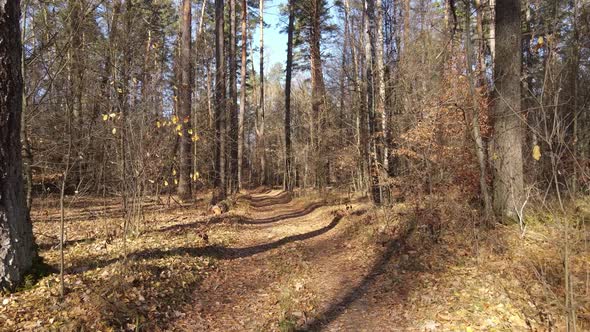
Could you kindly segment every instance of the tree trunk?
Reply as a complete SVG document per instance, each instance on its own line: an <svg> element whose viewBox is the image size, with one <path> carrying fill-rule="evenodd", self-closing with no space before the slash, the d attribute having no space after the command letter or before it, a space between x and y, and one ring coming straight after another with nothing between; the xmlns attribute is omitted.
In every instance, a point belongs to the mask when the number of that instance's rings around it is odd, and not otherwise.
<svg viewBox="0 0 590 332"><path fill-rule="evenodd" d="M30 142L28 136L28 131L26 125L27 121L26 117L27 111L26 85L23 81L22 96L21 132L23 167L23 176L25 187L25 193L27 208L30 212L32 204L32 186L33 188L32 174L33 156ZM26 70L25 63L24 48L23 46L21 53L21 74L24 79ZM26 36L27 20L26 16L23 19L23 27L21 35L21 41L23 44ZM25 3L24 15L26 15L28 3Z"/></svg>
<svg viewBox="0 0 590 332"><path fill-rule="evenodd" d="M366 87L367 103L369 118L369 129L371 136L369 155L370 165L369 169L371 180L371 193L374 204L380 205L382 201L382 196L380 182L380 175L379 162L380 158L379 151L381 144L381 119L377 116L375 97L374 99L375 75L375 65L373 60L375 57L375 28L374 5L373 0L364 0L364 14L367 25L365 31L365 43L366 71Z"/></svg>
<svg viewBox="0 0 590 332"><path fill-rule="evenodd" d="M240 108L238 124L238 157L237 155L238 169L237 179L239 191L243 188L243 170L244 148L244 124L246 108L246 92L247 86L246 82L247 76L247 44L248 32L247 28L248 10L247 0L242 0L241 3L242 8L241 23L241 31L242 35L241 46L241 69L240 92Z"/></svg>
<svg viewBox="0 0 590 332"><path fill-rule="evenodd" d="M224 0L215 0L215 31L216 43L215 48L216 70L215 95L215 138L215 175L214 184L216 192L213 198L215 205L218 200L224 200L226 196L226 185L225 166L226 162L225 137L225 121L226 95L225 72L224 37Z"/></svg>
<svg viewBox="0 0 590 332"><path fill-rule="evenodd" d="M376 133L378 145L377 146L378 161L380 164L380 169L381 173L388 169L388 154L386 145L384 144L385 140L385 134L387 126L387 118L385 105L386 97L385 87L386 83L384 59L383 11L383 5L382 0L377 0L375 5L376 21L375 51L376 61L375 60L377 78L376 82L377 88L376 113L377 117L376 121L380 122L379 126L375 127L378 131Z"/></svg>
<svg viewBox="0 0 590 332"><path fill-rule="evenodd" d="M229 138L230 160L229 164L230 168L228 184L232 193L237 191L238 173L238 125L237 90L237 84L236 80L237 76L236 40L237 32L236 0L230 0L230 14L229 37L229 86L230 104L229 109L230 129Z"/></svg>
<svg viewBox="0 0 590 332"><path fill-rule="evenodd" d="M13 289L22 281L25 274L31 267L35 255L34 242L29 212L27 208L22 175L22 148L20 138L23 82L22 73L19 69L21 65L22 48L19 22L20 16L20 0L4 1L0 5L0 97L0 152L0 289Z"/></svg>
<svg viewBox="0 0 590 332"><path fill-rule="evenodd" d="M359 51L357 55L354 39L353 41L355 23L354 16L351 17L350 0L345 0L345 21L349 23L346 27L346 34L351 53L351 58L353 65L353 69L352 80L354 84L354 95L353 104L358 101L358 106L356 114L356 140L358 155L358 189L366 192L367 167L368 163L367 159L368 155L366 147L367 139L367 127L366 100L361 83L363 80L359 75L362 65L360 60L361 56Z"/></svg>
<svg viewBox="0 0 590 332"><path fill-rule="evenodd" d="M470 14L467 14L465 21L465 44L467 64L467 71L473 108L466 112L466 123L471 132L471 135L474 142L475 150L480 170L479 178L481 199L484 206L484 214L487 219L492 218L492 206L491 197L487 181L487 165L486 150L480 130L479 115L480 111L479 107L479 103L475 86L475 79L473 71L473 61L470 20ZM480 29L479 12L477 25L478 33L481 37ZM466 13L470 13L470 6L468 1L466 7ZM481 11L480 7L477 11Z"/></svg>
<svg viewBox="0 0 590 332"><path fill-rule="evenodd" d="M181 35L180 46L180 57L179 61L180 65L179 107L179 116L182 129L178 132L180 141L179 143L180 159L178 193L181 199L190 199L192 195L191 190L191 159L192 155L191 140L188 130L191 122L190 122L192 99L191 76L191 37L192 31L191 26L192 22L191 7L191 0L183 0L182 5Z"/></svg>
<svg viewBox="0 0 590 332"><path fill-rule="evenodd" d="M69 80L69 100L68 104L71 109L73 117L73 125L72 129L74 153L77 155L83 155L82 146L83 148L83 136L84 132L83 127L82 111L83 105L83 95L85 87L85 71L84 56L83 56L85 49L83 20L84 22L84 11L86 8L86 0L69 0L68 4L69 16L69 28L70 46L68 50L69 58L69 66L68 70ZM78 167L77 172L73 173L72 181L74 185L79 186L83 180L83 163L78 161Z"/></svg>
<svg viewBox="0 0 590 332"><path fill-rule="evenodd" d="M489 0L489 29L490 27L489 36L489 44L491 56L492 65L492 67L496 56L496 10L495 12L496 4L496 0Z"/></svg>
<svg viewBox="0 0 590 332"><path fill-rule="evenodd" d="M316 165L315 165L317 185L321 190L326 184L326 175L324 143L321 133L325 130L324 126L325 122L324 108L325 88L322 66L320 45L321 39L321 18L322 0L312 0L311 5L312 21L309 45L310 49L311 78L312 94L312 113L316 120L314 125L316 134L315 159Z"/></svg>
<svg viewBox="0 0 590 332"><path fill-rule="evenodd" d="M485 59L486 57L486 48L487 44L485 35L484 30L484 18L485 14L484 7L481 0L475 0L476 14L477 12L476 20L476 24L478 37L479 41L478 44L479 48L478 55L478 65L479 69L478 74L478 86L486 86L485 77L487 71L487 67Z"/></svg>
<svg viewBox="0 0 590 332"><path fill-rule="evenodd" d="M291 144L291 88L292 78L293 56L293 40L295 16L294 9L294 0L289 0L289 20L288 25L287 56L286 72L285 91L285 121L284 125L285 135L285 159L284 182L284 189L288 191L292 190L291 175L291 165L292 161Z"/></svg>
<svg viewBox="0 0 590 332"><path fill-rule="evenodd" d="M520 0L497 0L496 5L496 57L494 62L495 96L493 109L494 113L494 152L493 156L494 164L494 210L498 216L516 217L515 209L520 209L524 201L524 191L522 145L522 135L520 114L521 106L521 88L520 84L521 66L521 51Z"/></svg>
<svg viewBox="0 0 590 332"><path fill-rule="evenodd" d="M267 178L266 155L266 145L264 133L265 129L265 105L264 72L264 0L259 0L260 36L260 57L259 61L260 87L260 105L259 103L260 115L259 142L261 169L261 184L266 185L268 180Z"/></svg>

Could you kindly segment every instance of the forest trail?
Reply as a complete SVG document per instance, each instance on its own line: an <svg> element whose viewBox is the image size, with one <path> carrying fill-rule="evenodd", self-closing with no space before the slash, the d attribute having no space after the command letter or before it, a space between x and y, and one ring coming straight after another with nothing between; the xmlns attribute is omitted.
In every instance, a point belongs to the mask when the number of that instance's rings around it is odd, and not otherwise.
<svg viewBox="0 0 590 332"><path fill-rule="evenodd" d="M349 243L344 222L348 218L366 214L366 207L361 203L331 205L320 201L305 202L299 199L294 200L286 193L275 190L243 197L249 217L233 230L239 234L238 242L232 244L231 255L231 259L218 261L217 269L194 291L195 302L187 307L186 316L172 324L175 330L193 331L200 329L204 331L249 331L288 330L295 327L311 330L342 331L387 331L393 326L401 327L390 305L397 297L388 296L387 302L383 297L383 290L375 291L375 283L379 278L380 271L385 268L394 251L392 246L381 253L361 250L353 243Z"/></svg>

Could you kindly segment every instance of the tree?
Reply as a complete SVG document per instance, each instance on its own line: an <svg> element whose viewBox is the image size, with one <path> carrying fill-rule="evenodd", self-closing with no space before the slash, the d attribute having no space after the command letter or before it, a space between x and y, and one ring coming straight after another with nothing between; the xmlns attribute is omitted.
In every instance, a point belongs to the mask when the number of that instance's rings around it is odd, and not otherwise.
<svg viewBox="0 0 590 332"><path fill-rule="evenodd" d="M181 35L180 46L180 54L179 61L180 65L179 108L179 118L182 119L182 130L178 133L180 135L180 160L178 190L179 196L183 199L187 199L191 197L191 178L190 174L192 165L191 160L192 152L190 135L187 128L190 124L191 109L192 101L191 74L191 27L192 23L191 4L191 0L183 0L182 5Z"/></svg>
<svg viewBox="0 0 590 332"><path fill-rule="evenodd" d="M521 64L521 14L520 0L496 0L496 21L495 25L496 45L494 64L494 122L494 144L492 157L494 169L494 209L497 216L516 217L515 210L520 209L524 201L524 187L522 149L522 124L520 116L521 104L521 88L520 84Z"/></svg>
<svg viewBox="0 0 590 332"><path fill-rule="evenodd" d="M480 189L480 193L484 208L484 216L489 219L492 215L491 196L489 190L487 179L488 170L485 145L480 130L480 123L479 116L480 112L475 83L475 76L472 69L474 64L472 50L470 15L471 8L469 2L466 3L465 28L465 43L467 75L468 76L470 93L473 101L473 106L465 115L467 125L470 129L472 139L474 143L475 149L480 171L479 177ZM481 13L481 8L478 8L478 19L477 26L479 37L483 35L480 19Z"/></svg>
<svg viewBox="0 0 590 332"><path fill-rule="evenodd" d="M236 192L238 188L238 132L239 130L237 100L237 81L236 83L237 73L236 42L237 31L236 0L230 0L229 8L230 12L229 37L229 111L229 153L229 165L230 167L228 184L230 188L231 192Z"/></svg>
<svg viewBox="0 0 590 332"><path fill-rule="evenodd" d="M378 137L376 149L377 149L378 161L380 165L380 171L384 171L388 169L388 154L386 146L384 143L385 139L385 133L387 126L387 117L385 104L386 102L386 78L384 60L384 39L383 26L384 22L383 13L383 5L382 0L376 0L375 7L376 23L375 40L374 47L376 48L375 53L376 60L375 63L376 67L375 69L377 78L376 81L377 88L376 101L376 121L381 123L375 128L379 130L374 134Z"/></svg>
<svg viewBox="0 0 590 332"><path fill-rule="evenodd" d="M325 145L324 140L320 134L324 131L325 121L325 86L323 74L321 54L321 44L323 28L323 20L327 15L326 4L324 0L309 0L304 11L309 14L309 32L307 39L309 50L311 78L311 94L312 112L316 119L313 130L316 134L316 140L314 148L315 152L316 187L322 188L327 184Z"/></svg>
<svg viewBox="0 0 590 332"><path fill-rule="evenodd" d="M285 158L284 183L284 190L292 190L291 175L291 165L292 161L291 146L292 148L291 139L291 88L293 64L293 40L295 16L294 5L294 0L289 0L288 7L289 17L287 34L288 32L287 51L286 78L285 83L285 121L284 125L285 137Z"/></svg>
<svg viewBox="0 0 590 332"><path fill-rule="evenodd" d="M32 266L33 259L36 255L31 223L25 195L22 173L23 168L22 163L20 134L21 122L23 78L20 70L22 51L20 28L19 22L20 16L20 1L7 1L0 6L0 83L0 150L0 289L13 289L22 281L25 274Z"/></svg>
<svg viewBox="0 0 590 332"><path fill-rule="evenodd" d="M265 141L265 136L264 132L265 128L265 111L264 66L264 0L259 0L259 8L260 42L259 49L260 47L259 66L260 79L259 94L259 110L260 120L258 132L261 168L261 183L266 186L267 182L266 152Z"/></svg>
<svg viewBox="0 0 590 332"><path fill-rule="evenodd" d="M372 61L378 54L375 45L380 44L376 42L375 31L375 9L373 0L364 0L364 6L365 20L368 24L365 28L365 35L366 79L366 94L369 117L369 126L371 134L371 140L369 152L371 185L371 195L374 203L378 205L382 203L382 193L380 171L380 163L382 152L382 116L381 112L384 112L383 104L379 102L381 95L381 85L379 69L379 61ZM379 88L377 95L377 102L375 99L375 78L376 74ZM383 107L380 111L377 107Z"/></svg>
<svg viewBox="0 0 590 332"><path fill-rule="evenodd" d="M225 199L226 195L226 176L225 172L226 158L225 120L226 94L225 64L224 43L224 0L215 0L215 52L216 70L215 93L215 130L214 185L217 191L213 198L214 205L219 200Z"/></svg>
<svg viewBox="0 0 590 332"><path fill-rule="evenodd" d="M238 124L238 150L237 161L238 175L237 173L238 190L241 190L243 185L243 170L244 148L244 124L246 108L246 92L247 86L246 82L247 72L247 44L248 32L247 28L248 12L247 0L242 0L241 3L242 10L241 17L241 57L240 102L240 106Z"/></svg>

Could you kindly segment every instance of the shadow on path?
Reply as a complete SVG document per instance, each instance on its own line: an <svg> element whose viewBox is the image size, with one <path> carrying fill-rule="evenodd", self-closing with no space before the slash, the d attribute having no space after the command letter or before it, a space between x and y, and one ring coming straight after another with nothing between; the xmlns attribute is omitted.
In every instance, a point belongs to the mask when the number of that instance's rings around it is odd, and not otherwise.
<svg viewBox="0 0 590 332"><path fill-rule="evenodd" d="M400 252L404 245L407 238L411 232L410 230L404 237L392 240L386 244L386 248L382 255L375 263L369 272L358 285L351 289L337 302L333 303L304 326L296 331L321 331L325 326L334 321L345 312L346 309L359 299L366 294L368 290L374 283L379 276L384 273L387 266L394 254Z"/></svg>
<svg viewBox="0 0 590 332"><path fill-rule="evenodd" d="M272 223L289 219L297 218L302 217L306 215L311 213L319 208L324 206L324 204L320 202L316 202L309 205L304 208L304 209L283 214L271 217L265 218L246 218L237 220L237 223L242 224L251 224L251 225Z"/></svg>
<svg viewBox="0 0 590 332"><path fill-rule="evenodd" d="M155 249L150 249L128 254L128 259L158 259L171 256L177 256L189 255L194 257L199 256L206 256L226 260L249 257L270 250L277 248L292 242L306 240L323 234L334 228L345 215L337 213L331 222L327 225L319 229L306 233L289 236L273 242L242 248L228 248L216 245L211 245L203 247L180 247L169 250ZM67 273L79 273L93 269L102 268L121 260L119 257L106 260L98 261L87 266L81 267L72 267L67 269Z"/></svg>

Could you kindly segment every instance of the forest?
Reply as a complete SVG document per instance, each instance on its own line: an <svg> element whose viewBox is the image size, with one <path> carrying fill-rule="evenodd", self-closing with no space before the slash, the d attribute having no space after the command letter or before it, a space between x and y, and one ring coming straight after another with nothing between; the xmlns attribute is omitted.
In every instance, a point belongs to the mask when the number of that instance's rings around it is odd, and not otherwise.
<svg viewBox="0 0 590 332"><path fill-rule="evenodd" d="M0 0L0 331L589 331L590 325L590 0Z"/></svg>

